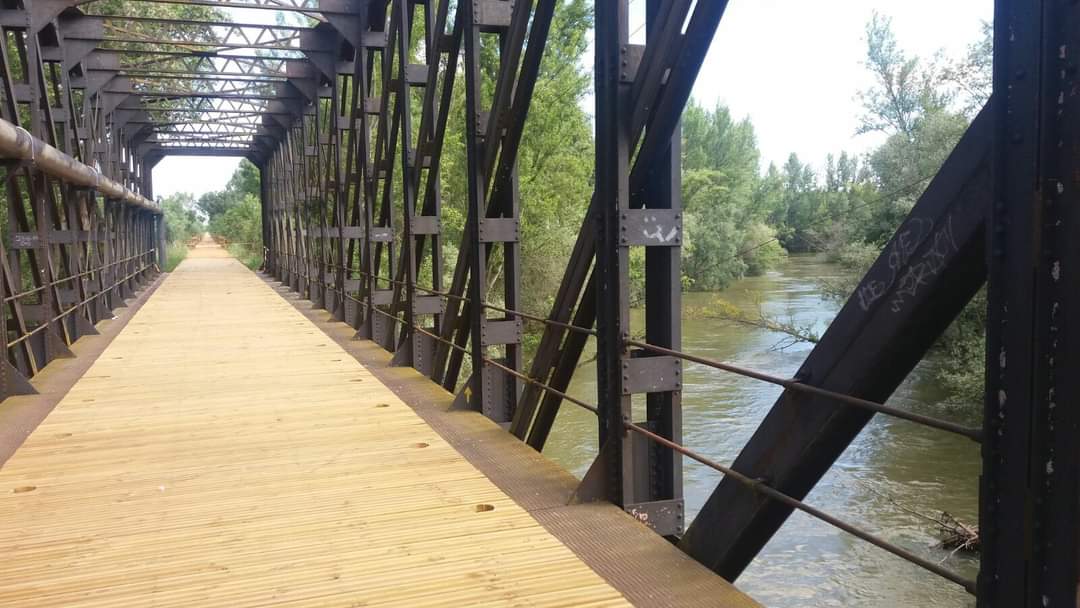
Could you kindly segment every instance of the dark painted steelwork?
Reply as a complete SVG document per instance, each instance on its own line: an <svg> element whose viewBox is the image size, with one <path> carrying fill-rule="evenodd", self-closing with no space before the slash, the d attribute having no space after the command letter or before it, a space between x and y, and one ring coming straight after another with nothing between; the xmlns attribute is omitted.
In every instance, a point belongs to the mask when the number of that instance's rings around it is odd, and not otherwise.
<svg viewBox="0 0 1080 608"><path fill-rule="evenodd" d="M109 136L110 111L106 98L92 89L83 77L86 68L82 55L68 50L71 20L59 18L60 3L29 1L5 4L0 51L0 153L4 169L6 228L0 247L0 290L5 356L0 364L0 398L35 391L28 380L54 359L74 356L69 348L80 336L98 333L94 326L155 275L164 254L161 212L151 201L150 165L121 137Z"/></svg>
<svg viewBox="0 0 1080 608"><path fill-rule="evenodd" d="M638 77L644 75L638 62L648 48L630 46L628 2L618 1L596 6L596 183L597 235L596 258L597 362L600 453L583 480L577 499L605 499L618 504L666 537L681 534L684 526L681 461L670 449L629 431L626 425L635 423L632 404L636 394L647 400L646 420L639 423L677 444L681 441L681 418L678 395L681 391L681 360L630 348L629 256L631 246L645 246L649 262L646 268L646 323L649 336L674 347L679 335L679 314L672 315L672 305L679 302L678 246L681 242L679 130L666 131L667 147L652 182L643 191L631 193L631 149L638 133L633 130L634 88L639 85ZM657 2L648 5L649 43L661 44L666 17Z"/></svg>
<svg viewBox="0 0 1080 608"><path fill-rule="evenodd" d="M507 314L488 316L499 309L488 306L488 268L494 255L501 253L503 264L501 301L512 309L520 299L520 206L516 167L519 147L556 2L542 0L534 8L532 2L483 1L462 11L465 26L466 134L468 161L468 216L466 231L470 238L461 243L446 308L445 321L433 363L433 376L448 390L457 390L466 350L450 347L472 344L468 355L472 373L460 388L459 401L499 422L510 422L520 386L519 377L505 369L520 370L522 362L522 320ZM483 43L497 47L498 62L490 107L484 111L480 100L483 87L480 55ZM488 350L501 351L499 365L488 363Z"/></svg>
<svg viewBox="0 0 1080 608"><path fill-rule="evenodd" d="M311 18L310 27L85 15L76 0L7 0L0 22L18 57L0 44L0 120L0 154L5 158L8 228L0 255L7 353L0 375L0 397L31 389L26 381L154 274L154 256L163 253L164 226L151 205L150 169L166 155L244 155L260 168L265 271L393 353L393 363L415 368L540 451L564 400L597 414L600 453L578 490L577 500L611 500L726 578L735 579L794 511L803 511L972 590L971 582L802 501L874 414L890 415L983 442L980 522L984 555L978 586L980 606L1074 603L1077 578L1077 414L1066 406L1080 389L1064 370L1076 366L1068 313L1074 286L1074 201L1078 166L1075 48L1080 48L1076 3L997 1L996 100L974 123L793 379L681 353L680 249L682 244L680 116L727 4L723 1L646 0L645 45L630 44L628 0L596 2L596 190L548 317L520 311L521 200L517 180L518 154L558 0L167 0L178 5L291 11ZM896 409L884 402L986 280L990 268L987 411L981 430ZM785 391L731 466L716 463L682 446L682 362L706 365L784 387ZM442 161L448 121L464 119L468 217L449 286L443 284ZM690 457L726 475L684 534L682 457ZM628 260L632 247L645 247L644 339L631 339ZM598 406L566 394L589 338L597 338ZM527 372L522 345L525 323L544 326ZM183 41L133 33L133 23L188 31ZM464 100L464 117L452 117L456 93Z"/></svg>
<svg viewBox="0 0 1080 608"><path fill-rule="evenodd" d="M1076 63L1080 45L1080 5L1062 0L1027 2L1000 0L996 3L994 48L993 197L990 226L986 396L984 414L983 472L980 487L980 533L983 550L978 593L980 606L1076 606L1080 567L1077 539L1080 535L1080 452L1078 444L1080 381L1075 371L1080 363L1080 327L1073 320L1080 288L1080 256L1076 236L1080 223L1077 207L1080 184L1080 74Z"/></svg>

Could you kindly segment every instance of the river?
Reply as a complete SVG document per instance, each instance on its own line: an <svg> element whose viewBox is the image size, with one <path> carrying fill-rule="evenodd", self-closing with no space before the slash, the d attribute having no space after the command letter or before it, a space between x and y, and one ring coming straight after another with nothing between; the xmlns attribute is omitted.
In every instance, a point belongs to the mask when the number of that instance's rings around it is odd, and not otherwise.
<svg viewBox="0 0 1080 608"><path fill-rule="evenodd" d="M976 523L979 462L978 445L962 437L877 415L808 497L808 503L973 578L977 571L977 559L933 547L938 540L934 527L910 511L935 515L945 510L965 522ZM738 580L739 587L766 606L789 608L816 606L974 606L974 600L959 586L797 511ZM780 393L777 387L692 364L685 369L683 401L685 445L722 463L731 463ZM684 309L701 307L718 296L754 315L762 307L770 316L813 325L821 333L840 307L820 294L819 279L837 275L837 269L816 256L793 255L772 273L739 281L720 294L685 294ZM781 375L793 375L812 346L802 343L782 348L783 335L731 322L692 314L684 317L683 347L685 351ZM593 414L565 403L544 453L580 477L584 474L596 453L596 423ZM972 407L965 413L943 403L941 391L932 382L931 360L920 365L888 404L942 417L974 423ZM719 481L719 473L684 458L686 508L692 518ZM595 404L595 368L590 363L579 369L569 393Z"/></svg>

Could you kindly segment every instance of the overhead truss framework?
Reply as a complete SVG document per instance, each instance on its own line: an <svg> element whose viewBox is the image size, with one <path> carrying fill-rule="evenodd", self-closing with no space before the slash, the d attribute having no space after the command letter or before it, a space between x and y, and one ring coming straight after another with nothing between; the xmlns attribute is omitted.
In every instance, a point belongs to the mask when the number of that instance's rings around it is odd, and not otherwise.
<svg viewBox="0 0 1080 608"><path fill-rule="evenodd" d="M735 580L796 509L844 527L802 501L874 415L885 413L981 441L984 459L980 509L984 567L977 581L966 581L873 535L842 528L963 585L978 596L980 605L1076 605L1079 418L1074 410L1076 374L1059 373L1080 356L1069 321L1080 254L1067 236L1077 218L1077 40L1080 5L1065 0L997 1L995 93L793 379L781 379L681 353L680 249L683 243L680 116L728 2L645 0L644 44L632 43L629 0L595 2L596 189L552 308L546 318L519 311L522 268L518 155L558 0L131 0L221 9L279 10L292 17L268 24L229 18L183 21L136 14L96 15L92 0L0 0L3 31L0 154L6 160L7 227L0 267L7 349L0 386L4 396L31 389L25 381L153 275L165 233L151 197L150 169L166 155L244 155L260 168L266 271L393 353L393 364L413 367L456 395L456 406L481 412L540 451L565 401L596 413L598 455L573 499L613 501L724 577ZM990 277L985 424L976 430L891 408L883 403ZM782 385L785 390L730 468L682 447L682 371L687 360ZM448 121L463 120L467 187L465 232L452 259L444 259L441 173ZM694 521L686 522L682 492L682 456L689 456L725 474ZM629 258L634 247L645 252L644 339L631 332ZM566 394L589 339L596 338L597 406ZM544 326L531 358L524 353L525 322Z"/></svg>

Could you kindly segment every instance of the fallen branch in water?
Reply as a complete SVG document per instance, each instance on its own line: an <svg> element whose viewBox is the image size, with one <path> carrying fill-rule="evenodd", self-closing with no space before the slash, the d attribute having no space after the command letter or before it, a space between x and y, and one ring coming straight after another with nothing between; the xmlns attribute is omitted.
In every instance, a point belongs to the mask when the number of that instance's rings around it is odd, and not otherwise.
<svg viewBox="0 0 1080 608"><path fill-rule="evenodd" d="M929 515L903 504L891 496L879 491L863 481L857 481L864 489L889 502L897 508L904 512L935 525L941 539L935 547L951 551L949 557L958 552L971 553L977 553L980 549L979 533L978 526L973 526L963 523L944 510L937 516Z"/></svg>
<svg viewBox="0 0 1080 608"><path fill-rule="evenodd" d="M958 551L973 553L979 552L980 548L979 526L971 526L963 523L947 512L943 511L939 519L939 529L942 536L940 547L947 549L952 549L954 553Z"/></svg>

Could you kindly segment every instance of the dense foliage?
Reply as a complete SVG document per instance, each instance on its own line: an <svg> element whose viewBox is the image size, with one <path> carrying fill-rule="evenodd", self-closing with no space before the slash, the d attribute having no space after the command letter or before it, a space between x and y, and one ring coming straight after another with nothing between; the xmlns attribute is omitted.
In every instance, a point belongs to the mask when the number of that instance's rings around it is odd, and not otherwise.
<svg viewBox="0 0 1080 608"><path fill-rule="evenodd" d="M167 242L187 242L202 234L205 230L205 225L196 210L196 204L192 195L185 193L177 193L166 198L161 201L165 219Z"/></svg>
<svg viewBox="0 0 1080 608"><path fill-rule="evenodd" d="M582 109L582 101L591 90L591 73L583 68L591 24L591 3L584 0L566 0L556 9L519 150L519 180L521 228L522 309L535 314L546 314L555 294L589 203L593 188L593 160L592 127L589 115ZM463 75L458 74L445 139L441 174L446 282L449 282L456 258L456 243L460 241L467 216L467 194ZM497 67L492 47L481 54L485 86L491 88ZM502 260L498 256L489 275L493 299L503 275Z"/></svg>
<svg viewBox="0 0 1080 608"><path fill-rule="evenodd" d="M262 242L261 209L259 198L260 171L252 164L244 159L240 164L223 191L207 192L197 199L188 193L178 193L162 200L165 215L167 238L170 243L184 244L208 231L211 235L222 238L234 245L229 249L234 255L248 266L257 267L262 259ZM173 245L169 255L183 259L183 249Z"/></svg>
<svg viewBox="0 0 1080 608"><path fill-rule="evenodd" d="M868 155L865 166L871 190L866 209L834 225L846 236L823 248L852 273L844 284L827 286L836 298L847 298L856 281L869 266L948 155L976 113L990 96L993 28L986 24L981 39L970 46L966 56L954 61L928 61L906 55L899 47L888 20L876 15L867 26L867 65L876 83L860 95L865 110L861 131L885 133L886 142ZM967 412L977 411L983 393L983 364L985 337L985 295L980 292L939 340L934 353L937 379L950 395L950 400L964 405Z"/></svg>
<svg viewBox="0 0 1080 608"><path fill-rule="evenodd" d="M257 167L246 160L242 160L224 190L206 193L198 199L197 207L208 219L208 229L211 234L228 242L230 252L247 266L257 268L262 262L262 220L260 198L260 173Z"/></svg>

